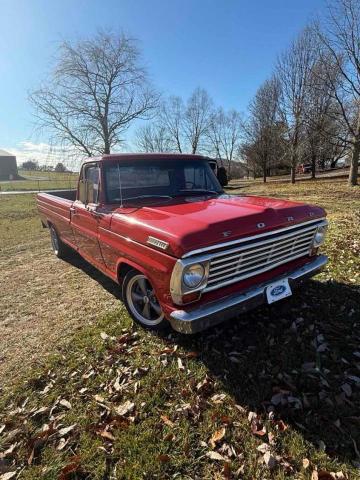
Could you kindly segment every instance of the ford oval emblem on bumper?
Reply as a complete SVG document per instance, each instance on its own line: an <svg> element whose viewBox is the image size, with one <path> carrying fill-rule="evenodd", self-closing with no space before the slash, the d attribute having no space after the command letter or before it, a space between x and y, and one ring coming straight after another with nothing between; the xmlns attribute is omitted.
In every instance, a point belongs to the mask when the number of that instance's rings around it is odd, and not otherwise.
<svg viewBox="0 0 360 480"><path fill-rule="evenodd" d="M287 288L283 285L279 285L275 287L269 293L273 296L277 296L282 294L286 289Z"/></svg>

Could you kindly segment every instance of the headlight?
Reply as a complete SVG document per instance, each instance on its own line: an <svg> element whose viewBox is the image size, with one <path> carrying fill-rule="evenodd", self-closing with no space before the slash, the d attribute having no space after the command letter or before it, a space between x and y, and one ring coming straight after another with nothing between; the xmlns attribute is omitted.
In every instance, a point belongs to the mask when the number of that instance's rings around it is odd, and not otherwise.
<svg viewBox="0 0 360 480"><path fill-rule="evenodd" d="M327 229L327 225L326 225L318 227L313 240L313 244L312 246L316 248L317 247L324 243Z"/></svg>
<svg viewBox="0 0 360 480"><path fill-rule="evenodd" d="M185 285L189 288L195 288L199 286L203 280L205 275L205 269L203 265L201 264L194 264L188 266L184 269L183 276L183 281Z"/></svg>

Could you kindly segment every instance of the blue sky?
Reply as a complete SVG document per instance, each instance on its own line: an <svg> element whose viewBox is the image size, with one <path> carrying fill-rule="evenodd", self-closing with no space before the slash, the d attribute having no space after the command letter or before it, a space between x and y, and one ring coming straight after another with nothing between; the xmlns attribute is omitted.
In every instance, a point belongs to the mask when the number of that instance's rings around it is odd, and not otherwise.
<svg viewBox="0 0 360 480"><path fill-rule="evenodd" d="M45 131L41 135L34 131L30 107L27 100L27 92L37 86L45 77L57 46L61 40L89 36L99 28L123 31L139 39L144 61L153 82L164 94L175 94L187 97L197 85L208 90L216 104L245 112L249 102L261 83L270 75L277 56L314 14L321 14L324 8L325 0L254 0L250 1L232 0L11 0L0 0L1 27L0 56L0 147L16 151L36 149L49 141Z"/></svg>

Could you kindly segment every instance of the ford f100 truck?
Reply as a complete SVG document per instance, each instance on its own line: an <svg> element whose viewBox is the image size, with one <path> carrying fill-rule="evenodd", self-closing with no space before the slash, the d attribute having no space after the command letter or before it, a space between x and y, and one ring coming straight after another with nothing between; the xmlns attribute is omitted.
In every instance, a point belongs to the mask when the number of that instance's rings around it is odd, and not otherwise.
<svg viewBox="0 0 360 480"><path fill-rule="evenodd" d="M319 247L324 242L327 226L325 211L321 207L284 200L242 195L238 196L225 194L209 163L210 159L199 155L153 153L149 154L114 154L90 159L82 164L77 191L37 194L37 203L43 226L49 228L54 254L64 258L72 248L90 263L121 286L123 300L131 317L142 326L153 329L162 329L170 323L175 330L185 333L196 333L264 303L270 304L291 295L295 286L320 271L327 261L327 257L319 253Z"/></svg>

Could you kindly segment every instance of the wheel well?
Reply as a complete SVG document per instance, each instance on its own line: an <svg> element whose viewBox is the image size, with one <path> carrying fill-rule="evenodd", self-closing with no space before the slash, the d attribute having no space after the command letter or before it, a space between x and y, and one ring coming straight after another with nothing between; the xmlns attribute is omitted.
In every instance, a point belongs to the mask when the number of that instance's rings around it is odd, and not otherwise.
<svg viewBox="0 0 360 480"><path fill-rule="evenodd" d="M118 268L118 270L117 275L119 284L122 285L124 279L127 273L131 270L137 271L136 270L133 266L132 266L126 263L121 263Z"/></svg>

